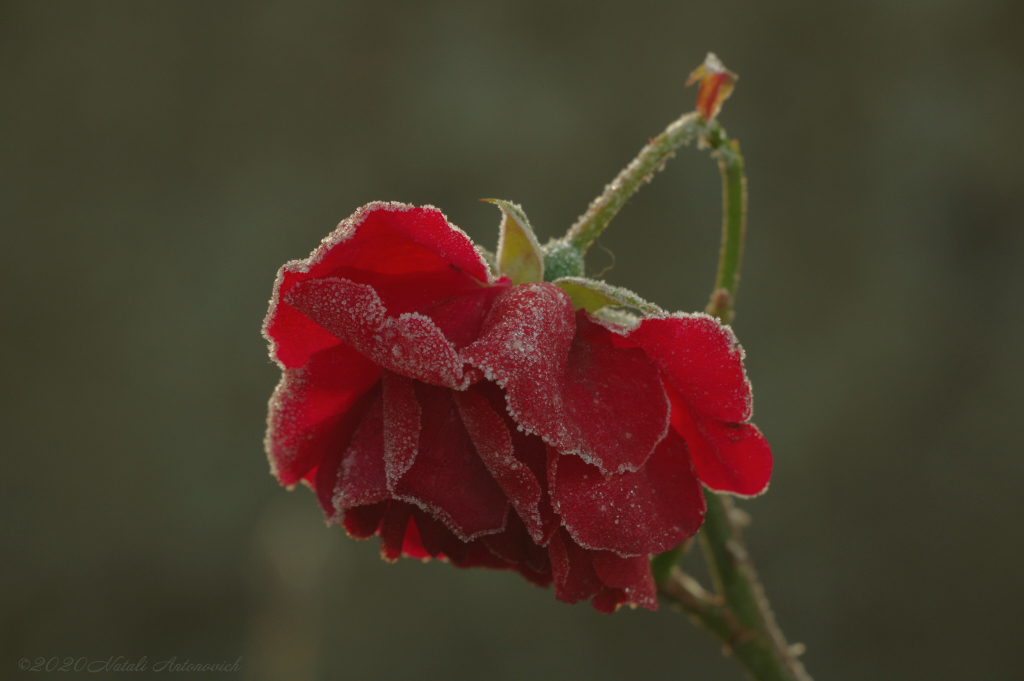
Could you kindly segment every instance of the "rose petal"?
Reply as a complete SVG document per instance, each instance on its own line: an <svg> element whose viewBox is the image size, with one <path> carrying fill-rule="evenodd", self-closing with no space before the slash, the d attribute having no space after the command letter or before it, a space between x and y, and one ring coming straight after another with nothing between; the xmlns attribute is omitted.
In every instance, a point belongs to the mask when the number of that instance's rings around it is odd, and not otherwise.
<svg viewBox="0 0 1024 681"><path fill-rule="evenodd" d="M413 380L385 370L382 377L384 406L383 411L384 424L383 449L383 457L386 473L388 489L394 491L396 484L412 465L419 447L421 409L413 388Z"/></svg>
<svg viewBox="0 0 1024 681"><path fill-rule="evenodd" d="M430 553L425 549L416 523L414 517L410 517L403 540L402 549L402 555L406 557L422 560L428 559L432 557Z"/></svg>
<svg viewBox="0 0 1024 681"><path fill-rule="evenodd" d="M623 590L605 586L603 586L591 600L592 607L599 612L605 614L611 614L615 612L620 605L626 604L631 602L627 594Z"/></svg>
<svg viewBox="0 0 1024 681"><path fill-rule="evenodd" d="M565 527L576 542L589 549L609 550L625 557L660 553L673 547L696 532L703 520L705 505L700 485L692 469L683 439L671 429L643 468L635 473L604 475L598 469L571 455L562 455L550 447L548 483L555 511L562 516Z"/></svg>
<svg viewBox="0 0 1024 681"><path fill-rule="evenodd" d="M395 282L386 293L397 292L397 297L382 294L387 305L394 306L398 313L419 309L409 297L420 296L420 306L428 302L432 304L489 281L487 267L470 240L461 230L449 224L443 214L434 207L418 208L403 204L378 202L366 205L339 225L307 259L292 261L283 266L278 273L269 311L264 323L264 336L270 341L272 355L285 367L300 367L313 352L333 344L329 335L304 322L301 315L283 300L293 286L301 281L340 276L338 272L361 273L355 280L378 275L406 278L420 278L416 286Z"/></svg>
<svg viewBox="0 0 1024 681"><path fill-rule="evenodd" d="M336 269L330 278L342 279L369 286L374 290L391 316L397 316L409 312L419 313L431 319L453 345L459 349L476 339L484 319L495 297L510 284L506 280L487 285L452 268L439 273L429 272L387 274L371 273L346 267Z"/></svg>
<svg viewBox="0 0 1024 681"><path fill-rule="evenodd" d="M485 397L471 389L465 392L452 393L465 427L481 460L507 497L536 540L541 541L545 533L539 507L542 492L539 482L529 467L518 460L515 455L510 434L502 418L493 410Z"/></svg>
<svg viewBox="0 0 1024 681"><path fill-rule="evenodd" d="M274 300L266 319L264 335L271 341L271 355L286 369L302 367L314 353L332 346L339 345L340 341L306 316L285 303Z"/></svg>
<svg viewBox="0 0 1024 681"><path fill-rule="evenodd" d="M391 498L386 483L384 460L383 414L381 389L378 387L368 395L369 404L340 460L340 466L335 468L336 484L332 486L331 505L339 511L346 511L350 508L374 504Z"/></svg>
<svg viewBox="0 0 1024 681"><path fill-rule="evenodd" d="M564 602L572 603L589 598L600 590L602 585L590 561L587 551L576 544L564 529L553 535L549 547L549 552L556 598Z"/></svg>
<svg viewBox="0 0 1024 681"><path fill-rule="evenodd" d="M510 514L505 530L501 533L485 536L480 539L493 553L503 559L518 566L529 566L531 570L539 573L550 572L550 562L546 551L532 540L527 528L517 514Z"/></svg>
<svg viewBox="0 0 1024 681"><path fill-rule="evenodd" d="M389 503L385 501L376 504L345 509L343 524L349 536L358 539L366 539L377 534L380 525Z"/></svg>
<svg viewBox="0 0 1024 681"><path fill-rule="evenodd" d="M468 545L468 552L464 558L458 561L452 561L457 567L466 569L467 568L477 567L501 570L515 569L514 565L502 559L489 550L482 542L482 540L476 540Z"/></svg>
<svg viewBox="0 0 1024 681"><path fill-rule="evenodd" d="M420 541L426 552L432 557L437 558L444 553L446 546L450 547L453 541L466 546L464 542L459 540L440 522L418 507L412 506L412 514L418 530Z"/></svg>
<svg viewBox="0 0 1024 681"><path fill-rule="evenodd" d="M511 437L514 455L520 462L529 468L540 487L541 495L538 504L538 510L541 520L540 536L533 539L541 546L547 546L551 536L561 525L561 520L553 510L547 490L547 446L540 437L526 432L523 427L517 424L508 413L504 392L494 383L485 381L474 385L473 390L486 398L493 411L501 417Z"/></svg>
<svg viewBox="0 0 1024 681"><path fill-rule="evenodd" d="M438 385L457 387L462 384L462 364L453 346L430 319L417 313L407 313L391 317L372 287L342 279L323 279L302 282L293 287L286 297L286 301L349 346L359 351L377 365L390 371Z"/></svg>
<svg viewBox="0 0 1024 681"><path fill-rule="evenodd" d="M770 448L765 438L753 424L722 423L713 419L698 416L675 391L669 388L668 393L673 404L672 425L686 440L695 471L701 482L713 490L747 496L754 496L766 490L770 479L773 463Z"/></svg>
<svg viewBox="0 0 1024 681"><path fill-rule="evenodd" d="M384 560L395 563L401 554L412 511L410 506L401 502L391 501L382 519L379 531L381 542L381 555Z"/></svg>
<svg viewBox="0 0 1024 681"><path fill-rule="evenodd" d="M751 390L742 365L743 353L730 328L703 314L690 315L679 314L663 318L646 318L628 336L637 342L661 370L669 383L699 414L726 422L745 422L750 418L752 410Z"/></svg>
<svg viewBox="0 0 1024 681"><path fill-rule="evenodd" d="M614 333L590 321L584 312L574 317L568 296L552 284L532 284L513 287L496 299L477 341L463 349L462 357L506 389L509 412L516 422L564 453L576 453L608 473L640 468L668 429L669 410L657 369L641 351L625 338L613 339Z"/></svg>
<svg viewBox="0 0 1024 681"><path fill-rule="evenodd" d="M619 603L628 602L652 610L657 610L657 590L650 567L650 560L648 556L641 556L626 558L621 557L612 552L604 551L592 551L590 555L592 564L600 580L607 586L621 591L625 598Z"/></svg>
<svg viewBox="0 0 1024 681"><path fill-rule="evenodd" d="M642 466L668 431L670 406L664 391L658 369L640 348L623 348L625 339L590 320L586 312L578 312L576 322L576 332L567 361L563 392L569 420L577 425L583 446L578 454L607 473L635 471ZM560 447L564 454L573 450Z"/></svg>
<svg viewBox="0 0 1024 681"><path fill-rule="evenodd" d="M450 390L417 382L414 387L421 411L421 429L417 454L411 466L393 486L394 496L419 506L439 519L461 539L468 542L479 536L500 531L504 528L510 502L479 457L459 415Z"/></svg>
<svg viewBox="0 0 1024 681"><path fill-rule="evenodd" d="M317 465L329 450L347 447L347 436L351 434L342 423L343 415L379 380L380 369L357 352L339 344L313 354L303 368L286 369L270 401L266 445L273 473L283 485L293 485Z"/></svg>
<svg viewBox="0 0 1024 681"><path fill-rule="evenodd" d="M505 531L497 534L481 537L477 542L481 543L496 556L507 563L509 567L517 572L532 583L545 588L552 583L551 566L547 551L533 542L525 526L515 513L509 515L508 523Z"/></svg>

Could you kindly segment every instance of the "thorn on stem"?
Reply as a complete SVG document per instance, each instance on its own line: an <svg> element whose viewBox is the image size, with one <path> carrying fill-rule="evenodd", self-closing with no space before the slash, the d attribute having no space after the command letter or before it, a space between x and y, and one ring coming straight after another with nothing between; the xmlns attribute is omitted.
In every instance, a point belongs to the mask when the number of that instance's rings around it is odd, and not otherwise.
<svg viewBox="0 0 1024 681"><path fill-rule="evenodd" d="M744 528L749 526L752 520L750 514L740 508L733 506L728 511L730 521L735 527Z"/></svg>
<svg viewBox="0 0 1024 681"><path fill-rule="evenodd" d="M734 540L731 540L726 543L726 548L733 560L739 563L746 562L749 557L748 553L745 548L738 542Z"/></svg>

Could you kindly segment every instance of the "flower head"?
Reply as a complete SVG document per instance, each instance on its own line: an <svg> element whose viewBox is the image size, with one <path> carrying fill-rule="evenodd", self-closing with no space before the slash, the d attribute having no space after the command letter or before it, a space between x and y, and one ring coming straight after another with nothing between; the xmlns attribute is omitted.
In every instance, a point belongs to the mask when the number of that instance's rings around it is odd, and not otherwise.
<svg viewBox="0 0 1024 681"><path fill-rule="evenodd" d="M750 388L742 368L742 352L729 329L706 315L668 315L621 290L580 278L546 283L533 234L518 207L498 202L505 214L498 263L518 263L508 277L493 274L470 240L435 208L391 203L369 203L341 224L308 259L287 263L279 273L263 331L284 374L271 400L266 445L273 472L285 486L304 481L314 489L327 518L358 538L380 536L383 557L443 558L460 567L513 569L537 585L554 584L556 597L569 603L588 598L599 611L610 612L622 603L657 608L648 556L670 549L696 532L705 513L701 486L744 495L758 494L767 486L772 460L766 441L751 423ZM642 319L607 312L623 302L651 312Z"/></svg>

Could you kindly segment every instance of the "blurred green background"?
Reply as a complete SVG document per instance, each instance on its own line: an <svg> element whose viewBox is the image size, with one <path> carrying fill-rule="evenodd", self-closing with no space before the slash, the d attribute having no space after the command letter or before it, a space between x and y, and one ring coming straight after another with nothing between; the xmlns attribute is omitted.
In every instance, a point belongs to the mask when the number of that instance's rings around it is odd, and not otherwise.
<svg viewBox="0 0 1024 681"><path fill-rule="evenodd" d="M755 388L757 420L777 458L770 493L742 504L755 521L746 533L778 618L816 679L1023 679L1024 447L1020 443L1024 341L1024 4L1012 0L869 0L862 2L0 2L0 678L18 678L17 660L39 655L242 661L244 679L741 679L717 645L679 614L624 611L604 617L509 574L379 560L376 541L357 543L324 526L311 493L287 492L270 475L262 446L266 402L279 376L259 332L277 267L308 254L341 218L376 198L437 206L485 246L494 247L499 214L483 197L520 201L543 239L562 232L647 139L694 105L682 82L710 49L742 77L720 118L749 163L751 222L736 326ZM622 211L600 243L614 255L614 266L604 277L670 309L703 309L715 274L720 179L707 153L686 149ZM605 250L587 264L596 274L613 262Z"/></svg>

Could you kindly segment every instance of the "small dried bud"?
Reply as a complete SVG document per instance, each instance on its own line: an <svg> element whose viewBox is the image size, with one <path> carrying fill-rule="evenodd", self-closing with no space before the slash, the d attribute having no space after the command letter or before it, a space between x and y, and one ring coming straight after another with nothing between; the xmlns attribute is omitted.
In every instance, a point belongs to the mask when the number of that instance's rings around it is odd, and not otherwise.
<svg viewBox="0 0 1024 681"><path fill-rule="evenodd" d="M717 115L723 103L731 94L738 77L735 73L729 71L715 54L709 52L703 64L693 71L686 82L687 87L700 80L697 101L697 111L708 121L713 120Z"/></svg>

